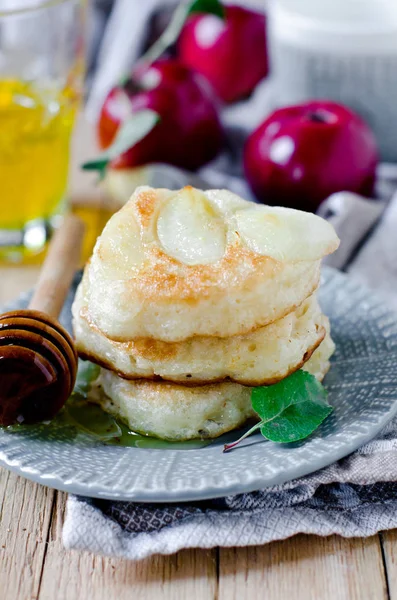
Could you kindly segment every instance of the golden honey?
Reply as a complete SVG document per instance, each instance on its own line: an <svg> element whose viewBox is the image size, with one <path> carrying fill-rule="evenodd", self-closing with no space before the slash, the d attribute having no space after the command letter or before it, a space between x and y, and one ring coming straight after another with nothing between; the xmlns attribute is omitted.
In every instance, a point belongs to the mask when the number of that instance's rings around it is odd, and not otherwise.
<svg viewBox="0 0 397 600"><path fill-rule="evenodd" d="M26 223L38 218L48 219L56 212L64 197L68 173L70 137L76 111L76 101L70 91L66 89L60 91L49 88L38 88L37 85L12 79L2 79L0 83L0 180L1 184L0 209L0 239L2 230L22 230Z"/></svg>

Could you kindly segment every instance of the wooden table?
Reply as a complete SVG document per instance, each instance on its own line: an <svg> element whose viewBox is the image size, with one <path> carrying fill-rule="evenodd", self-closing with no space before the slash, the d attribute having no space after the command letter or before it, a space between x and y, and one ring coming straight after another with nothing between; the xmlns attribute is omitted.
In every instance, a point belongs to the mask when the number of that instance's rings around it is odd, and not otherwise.
<svg viewBox="0 0 397 600"><path fill-rule="evenodd" d="M117 559L105 558L86 553L67 551L62 548L61 533L65 508L66 494L37 485L0 468L0 600L161 600L255 600L261 598L268 600L336 600L397 599L397 533L392 531L366 539L320 538L302 535L261 547L182 551L170 557L158 556L135 563ZM32 286L37 276L37 267L0 267L0 306ZM73 197L94 195L91 181L83 180L75 169L72 176ZM75 162L89 154L90 133L81 129L75 149Z"/></svg>

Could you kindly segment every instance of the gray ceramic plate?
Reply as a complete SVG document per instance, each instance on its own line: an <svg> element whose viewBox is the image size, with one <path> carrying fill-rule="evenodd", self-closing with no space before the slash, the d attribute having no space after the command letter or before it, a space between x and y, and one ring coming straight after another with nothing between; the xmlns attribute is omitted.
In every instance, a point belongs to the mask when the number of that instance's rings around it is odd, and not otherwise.
<svg viewBox="0 0 397 600"><path fill-rule="evenodd" d="M304 442L292 445L279 445L266 441L258 434L247 439L243 447L223 455L221 441L199 449L162 450L109 446L91 442L54 438L43 439L36 435L27 433L21 434L0 430L0 464L21 475L48 486L78 494L102 498L157 502L206 499L255 490L275 484L279 484L322 468L345 456L372 438L397 412L397 322L394 314L370 291L346 276L325 268L320 296L322 307L331 319L333 336L337 348L330 373L326 376L325 384L329 391L329 400L335 409L333 413L313 436ZM71 293L63 314L63 323L70 326L70 311ZM26 298L14 304L13 308L26 304Z"/></svg>

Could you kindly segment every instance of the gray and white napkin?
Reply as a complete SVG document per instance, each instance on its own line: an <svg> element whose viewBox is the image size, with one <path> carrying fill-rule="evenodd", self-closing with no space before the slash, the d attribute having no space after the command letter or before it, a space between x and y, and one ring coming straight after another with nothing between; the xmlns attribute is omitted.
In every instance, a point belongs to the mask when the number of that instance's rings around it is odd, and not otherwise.
<svg viewBox="0 0 397 600"><path fill-rule="evenodd" d="M68 497L66 518L63 531L63 542L66 547L137 560L156 553L171 554L183 548L256 545L286 538L298 533L310 533L324 536L334 534L347 537L372 535L379 531L397 527L397 419L395 419L373 440L348 457L318 472L282 485L238 496L192 503L162 504L148 504L90 499L73 496ZM340 194L329 199L322 207L323 213L332 220L342 239L339 257L335 254L338 267L346 266L346 270L380 292L397 309L397 195L393 197L381 216L385 204L380 201L372 202L350 194Z"/></svg>

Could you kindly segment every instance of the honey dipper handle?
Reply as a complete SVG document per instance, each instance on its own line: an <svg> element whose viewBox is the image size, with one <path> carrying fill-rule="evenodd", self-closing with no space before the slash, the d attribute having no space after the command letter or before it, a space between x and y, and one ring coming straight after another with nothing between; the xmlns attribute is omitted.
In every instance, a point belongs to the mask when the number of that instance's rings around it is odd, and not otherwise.
<svg viewBox="0 0 397 600"><path fill-rule="evenodd" d="M29 309L42 311L53 317L58 317L63 305L73 278L74 273L78 266L84 231L84 224L79 218L73 215L69 215L64 218L63 224L56 232L50 244L33 296L29 305Z"/></svg>

